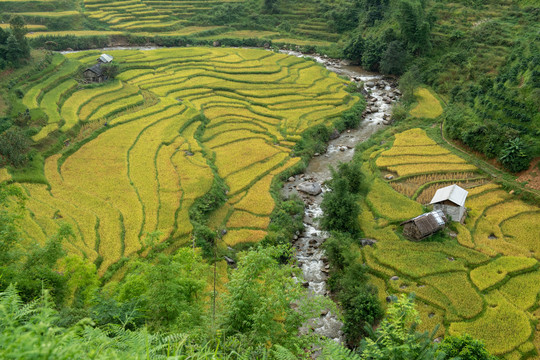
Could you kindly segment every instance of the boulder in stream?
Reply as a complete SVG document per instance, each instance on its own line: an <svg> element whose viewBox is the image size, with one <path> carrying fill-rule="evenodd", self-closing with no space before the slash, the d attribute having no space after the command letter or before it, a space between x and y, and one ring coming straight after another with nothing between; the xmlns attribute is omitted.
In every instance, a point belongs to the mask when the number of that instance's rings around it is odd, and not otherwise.
<svg viewBox="0 0 540 360"><path fill-rule="evenodd" d="M316 182L310 183L312 182L303 182L297 186L297 190L306 193L310 195L316 196L322 192L322 189L320 184Z"/></svg>

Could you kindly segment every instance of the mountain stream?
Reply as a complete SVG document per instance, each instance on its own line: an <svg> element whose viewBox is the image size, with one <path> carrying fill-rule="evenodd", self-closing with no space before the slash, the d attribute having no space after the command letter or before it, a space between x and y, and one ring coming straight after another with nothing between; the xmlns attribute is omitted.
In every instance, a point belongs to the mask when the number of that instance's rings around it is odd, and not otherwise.
<svg viewBox="0 0 540 360"><path fill-rule="evenodd" d="M329 267L324 251L321 246L330 235L319 228L318 219L322 216L323 212L320 206L324 192L329 190L323 183L331 179L330 166L336 167L340 163L351 162L356 144L365 141L373 134L390 123L391 109L392 103L400 97L394 80L385 78L379 74L368 73L361 68L344 64L338 60L317 56L304 55L296 52L286 51L290 55L310 57L323 65L329 70L341 75L348 76L353 82L364 83L364 92L366 94L367 106L359 128L348 130L340 134L334 133L324 154L315 154L304 172L288 179L281 191L286 198L296 193L305 202L304 225L304 232L294 235L293 244L296 249L297 266L302 269L304 279L300 280L308 290L308 296L329 296L326 284ZM300 329L305 332L311 331L339 342L343 341L342 323L336 315L327 309L322 311L319 318L312 319ZM322 191L315 196L319 186ZM312 194L304 192L312 190Z"/></svg>

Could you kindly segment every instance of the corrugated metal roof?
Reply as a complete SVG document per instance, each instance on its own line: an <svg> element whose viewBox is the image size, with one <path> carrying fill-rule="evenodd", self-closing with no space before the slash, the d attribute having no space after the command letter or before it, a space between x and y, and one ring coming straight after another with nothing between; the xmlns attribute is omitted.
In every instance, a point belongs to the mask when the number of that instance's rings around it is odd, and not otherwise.
<svg viewBox="0 0 540 360"><path fill-rule="evenodd" d="M448 200L454 203L459 206L464 206L465 202L468 192L462 188L455 184L437 190L433 198L430 203L431 204L437 203Z"/></svg>
<svg viewBox="0 0 540 360"><path fill-rule="evenodd" d="M99 59L100 61L104 63L108 63L112 61L113 59L113 57L107 54L102 54Z"/></svg>
<svg viewBox="0 0 540 360"><path fill-rule="evenodd" d="M414 218L404 222L400 225L403 225L410 222L414 222L420 233L422 238L435 232L444 227L446 223L446 218L442 210L434 210L434 211L420 215Z"/></svg>

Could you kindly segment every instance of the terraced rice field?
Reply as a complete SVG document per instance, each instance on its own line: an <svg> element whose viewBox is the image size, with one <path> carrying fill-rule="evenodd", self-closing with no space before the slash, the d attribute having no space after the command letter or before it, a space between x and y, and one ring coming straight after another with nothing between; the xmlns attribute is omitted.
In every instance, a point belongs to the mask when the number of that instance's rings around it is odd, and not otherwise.
<svg viewBox="0 0 540 360"><path fill-rule="evenodd" d="M105 36L128 35L152 38L156 35L167 37L176 37L183 36L198 37L202 41L228 39L258 39L265 40L276 39L276 45L291 44L301 46L329 46L341 37L329 29L326 19L314 17L319 11L315 0L307 0L300 2L285 0L279 3L280 11L273 15L278 21L289 25L291 30L286 32L266 31L239 28L235 30L220 26L200 26L197 16L206 16L216 11L216 8L237 3L242 3L246 0L207 0L203 1L181 0L122 0L118 1L100 0L84 0L80 3L64 2L60 3L60 8L56 9L57 3L50 0L0 0L0 11L9 14L18 14L23 16L28 24L29 37L34 38L42 36L53 37L61 37L72 36L83 37L101 35ZM57 18L69 19L74 25L67 31L60 31L55 22ZM86 18L91 24L89 29L83 20Z"/></svg>
<svg viewBox="0 0 540 360"><path fill-rule="evenodd" d="M540 349L539 335L535 325L540 319L538 308L540 304L540 207L526 203L506 191L476 169L431 139L420 129L412 129L395 135L392 147L387 144L374 147L364 153L364 168L373 178L371 190L362 205L363 211L359 220L366 237L378 240L375 246L362 248L364 258L383 297L389 292L416 292L419 312L423 320L422 329L431 330L436 323L443 324L437 335L466 333L483 340L491 352L507 359L537 358L536 351ZM436 189L455 183L469 190L469 194L465 205L469 210L465 224L456 224L455 237L440 241L413 242L405 239L399 234L399 222L423 213L421 204L429 203ZM406 166L414 167L415 171L407 173L396 171ZM389 182L382 177L388 173L396 177ZM455 166L462 164L469 166L458 170ZM398 280L389 280L396 275Z"/></svg>
<svg viewBox="0 0 540 360"><path fill-rule="evenodd" d="M144 251L144 240L149 232L160 231L160 241L173 248L189 243L192 229L188 211L196 199L208 192L214 180L213 165L228 187L228 201L211 219L214 227L229 229L222 246L258 241L264 237L275 202L269 192L272 178L300 160L291 156L291 149L301 132L313 125L331 122L358 100L345 91L345 81L312 61L261 50L208 48L180 48L149 51L110 51L123 70L116 79L95 87L83 87L72 79L80 65L93 65L100 53L96 51L74 53L67 56L55 55L52 65L44 72L20 85L27 94L23 100L30 108L42 108L49 122L34 138L37 142L59 132L74 135L62 152L46 159L44 172L50 185L20 184L29 196L29 213L23 221L30 236L41 242L54 233L61 222L71 223L77 237L67 246L69 250L97 262L101 273L122 258L136 255Z"/></svg>
<svg viewBox="0 0 540 360"><path fill-rule="evenodd" d="M417 117L430 118L432 119L437 117L442 114L443 110L441 105L438 99L426 88L418 88L414 94L416 96L418 103L410 112L411 115Z"/></svg>

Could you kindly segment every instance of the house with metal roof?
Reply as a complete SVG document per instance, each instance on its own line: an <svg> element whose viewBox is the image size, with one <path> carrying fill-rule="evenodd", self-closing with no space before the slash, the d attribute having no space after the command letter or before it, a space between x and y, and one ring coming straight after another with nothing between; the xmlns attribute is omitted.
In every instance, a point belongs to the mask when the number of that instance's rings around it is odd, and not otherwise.
<svg viewBox="0 0 540 360"><path fill-rule="evenodd" d="M112 62L113 58L111 55L106 54L102 54L98 59L98 63L108 63Z"/></svg>
<svg viewBox="0 0 540 360"><path fill-rule="evenodd" d="M409 238L415 240L420 240L425 238L431 235L444 228L446 224L447 220L445 215L442 210L435 210L428 213L425 213L414 218L400 224L405 227L403 229L403 234Z"/></svg>
<svg viewBox="0 0 540 360"><path fill-rule="evenodd" d="M465 203L468 193L466 190L455 184L437 190L430 203L433 205L433 210L442 210L447 217L453 221L463 222L466 215Z"/></svg>

